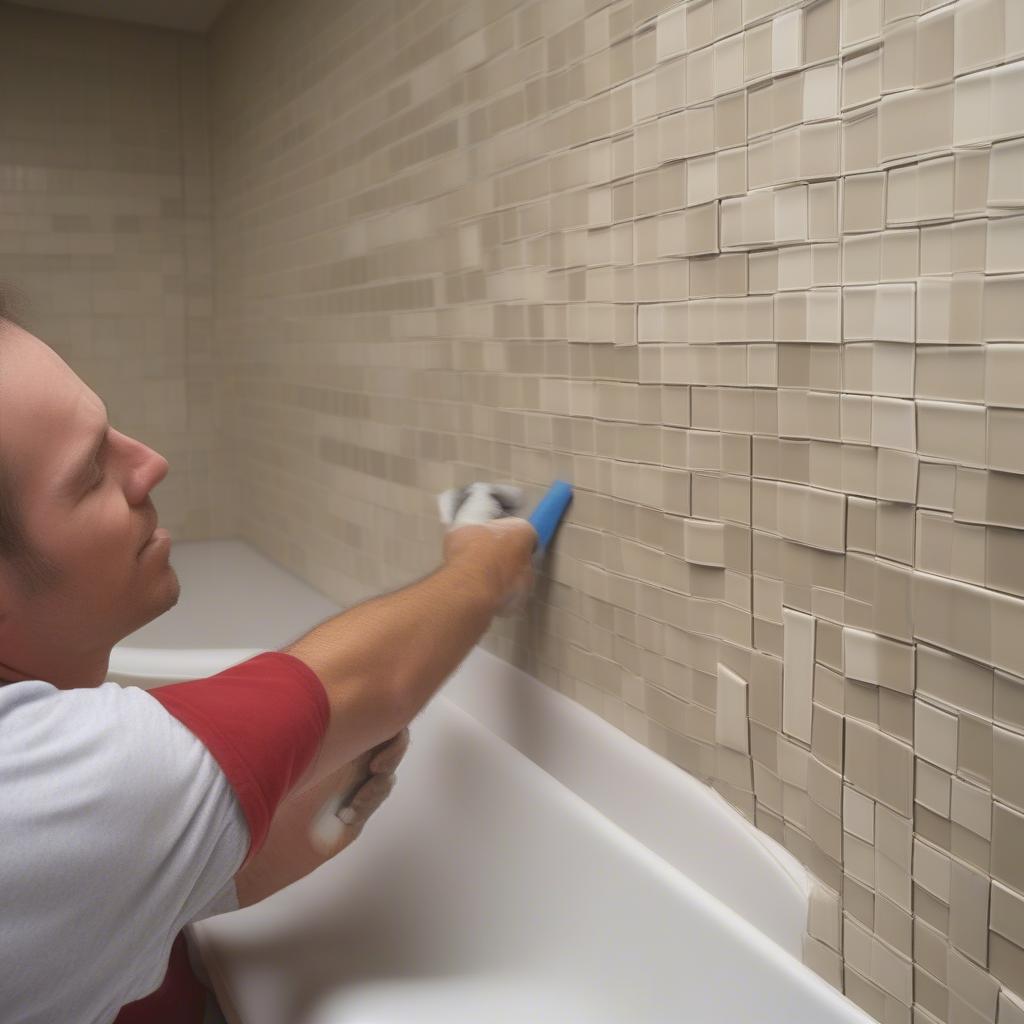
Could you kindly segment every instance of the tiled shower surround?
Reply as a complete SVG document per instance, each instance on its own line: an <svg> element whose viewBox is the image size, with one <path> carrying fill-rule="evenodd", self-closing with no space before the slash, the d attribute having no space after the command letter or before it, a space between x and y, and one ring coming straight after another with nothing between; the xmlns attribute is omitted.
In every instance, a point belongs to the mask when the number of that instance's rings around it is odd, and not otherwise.
<svg viewBox="0 0 1024 1024"><path fill-rule="evenodd" d="M212 37L217 338L227 362L247 536L333 594L350 601L432 568L439 554L434 493L477 478L518 481L534 499L555 476L573 481L578 495L527 620L500 623L487 645L713 785L818 877L805 960L881 1021L1024 1022L1024 927L1024 215L1024 2L1020 0L757 0L300 2L236 5Z"/></svg>
<svg viewBox="0 0 1024 1024"><path fill-rule="evenodd" d="M473 479L518 481L534 500L555 476L573 481L578 494L525 619L499 622L486 644L708 782L819 878L808 925L806 962L882 1021L1023 1024L1024 977L1024 0L534 0L244 0L229 8L209 39L216 353L227 385L221 399L242 535L339 600L354 601L432 569L440 555L435 493Z"/></svg>

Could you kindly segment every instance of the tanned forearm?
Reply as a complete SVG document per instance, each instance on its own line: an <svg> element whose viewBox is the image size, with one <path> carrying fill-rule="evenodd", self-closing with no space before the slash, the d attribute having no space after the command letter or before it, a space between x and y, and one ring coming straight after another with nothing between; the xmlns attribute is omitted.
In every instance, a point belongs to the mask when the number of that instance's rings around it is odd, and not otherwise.
<svg viewBox="0 0 1024 1024"><path fill-rule="evenodd" d="M332 716L319 755L300 781L297 791L315 784L361 754L395 735L415 717L486 631L507 592L509 573L504 565L495 573L494 543L481 536L483 543L458 554L432 575L395 593L372 599L325 622L286 650L304 662L320 677L328 696ZM511 545L522 550L515 556L525 563L531 541L523 534ZM508 562L509 541L504 540L504 561Z"/></svg>

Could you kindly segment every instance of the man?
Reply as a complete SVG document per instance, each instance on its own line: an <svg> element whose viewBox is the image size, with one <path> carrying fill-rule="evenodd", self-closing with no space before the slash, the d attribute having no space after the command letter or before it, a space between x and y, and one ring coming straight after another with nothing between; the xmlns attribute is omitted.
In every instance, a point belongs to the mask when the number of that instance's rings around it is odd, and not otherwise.
<svg viewBox="0 0 1024 1024"><path fill-rule="evenodd" d="M180 587L168 559L171 538L159 527L150 495L169 468L162 456L110 426L103 403L48 346L8 320L0 318L0 896L0 1003L3 1021L20 1024L201 1022L207 994L191 970L182 928L192 920L259 901L307 874L353 839L366 818L387 795L407 742L406 727L485 631L497 610L527 592L535 532L515 517L454 529L446 535L444 564L435 574L403 590L368 602L323 623L284 652L265 654L216 676L146 691L104 683L110 652L116 642L176 604ZM307 841L312 818L328 796L367 771L371 774L353 802L354 821L335 851L317 852Z"/></svg>

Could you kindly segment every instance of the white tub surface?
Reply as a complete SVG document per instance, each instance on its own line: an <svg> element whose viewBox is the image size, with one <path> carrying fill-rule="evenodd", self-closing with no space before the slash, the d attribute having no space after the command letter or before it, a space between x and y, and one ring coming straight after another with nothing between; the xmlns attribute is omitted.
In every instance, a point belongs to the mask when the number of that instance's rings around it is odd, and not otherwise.
<svg viewBox="0 0 1024 1024"><path fill-rule="evenodd" d="M715 793L568 699L478 649L412 726L413 741L395 791L352 848L307 878L256 907L203 922L194 930L228 1016L242 1024L369 1024L373 1022L581 1022L867 1022L868 1018L785 951L798 951L806 908L806 877L795 861L750 826ZM179 545L206 551L193 559L187 550L174 553L184 589L177 617L183 623L202 620L210 637L224 635L223 666L254 634L212 633L217 606L200 612L207 573L218 580L217 602L238 613L244 597L226 595L231 570L220 568L207 545ZM164 650L166 679L180 678L182 636ZM232 559L266 561L240 544L231 549ZM129 648L119 652L129 665L138 652ZM256 568L250 565L242 577L250 587Z"/></svg>

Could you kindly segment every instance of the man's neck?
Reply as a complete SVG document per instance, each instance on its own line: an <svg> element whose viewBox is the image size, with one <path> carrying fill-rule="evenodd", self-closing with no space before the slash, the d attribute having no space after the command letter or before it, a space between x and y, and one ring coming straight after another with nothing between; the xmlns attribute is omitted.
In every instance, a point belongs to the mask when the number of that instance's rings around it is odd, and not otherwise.
<svg viewBox="0 0 1024 1024"><path fill-rule="evenodd" d="M100 685L105 681L109 660L108 655L88 662L84 660L73 665L57 665L32 667L28 666L12 666L0 660L0 686L31 680L41 680L50 683L60 689L90 688Z"/></svg>

